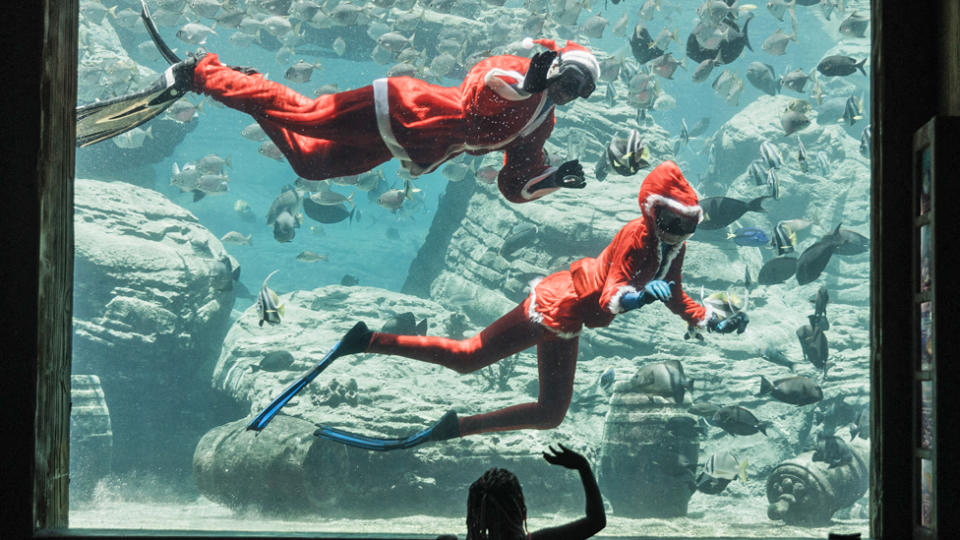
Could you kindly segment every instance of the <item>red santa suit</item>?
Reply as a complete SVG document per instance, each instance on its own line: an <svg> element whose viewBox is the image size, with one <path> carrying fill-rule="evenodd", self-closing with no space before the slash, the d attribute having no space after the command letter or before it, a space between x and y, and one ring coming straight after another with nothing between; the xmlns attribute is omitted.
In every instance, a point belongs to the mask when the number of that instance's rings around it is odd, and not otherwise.
<svg viewBox="0 0 960 540"><path fill-rule="evenodd" d="M554 110L545 91L531 94L521 90L530 59L509 55L489 57L472 67L460 87L442 87L409 77L382 78L365 87L310 99L283 85L222 65L215 54L208 54L194 67L194 90L254 117L300 177L316 180L362 173L394 157L414 176L431 172L448 160L464 152L475 155L502 150L506 156L497 182L507 200L520 203L541 197L556 189L542 189L533 194L527 189L557 170L548 163L543 147L555 124ZM588 59L592 71L600 71L594 57L580 46L576 60Z"/></svg>
<svg viewBox="0 0 960 540"><path fill-rule="evenodd" d="M527 299L474 337L464 340L424 336L403 336L375 332L367 352L398 355L442 365L462 373L469 373L535 345L537 349L540 392L536 401L459 419L460 436L483 432L530 428L549 429L558 425L565 416L572 394L578 347L578 335L583 325L590 327L606 327L623 309L619 300L625 292L639 290L652 280L674 281L673 294L667 306L691 325L703 327L712 313L683 292L681 273L686 243L670 246L659 241L654 228L656 208L664 207L695 222L703 218L697 195L674 162L667 161L655 168L644 180L639 195L642 216L625 225L598 257L579 259L566 270L555 273L536 283Z"/></svg>

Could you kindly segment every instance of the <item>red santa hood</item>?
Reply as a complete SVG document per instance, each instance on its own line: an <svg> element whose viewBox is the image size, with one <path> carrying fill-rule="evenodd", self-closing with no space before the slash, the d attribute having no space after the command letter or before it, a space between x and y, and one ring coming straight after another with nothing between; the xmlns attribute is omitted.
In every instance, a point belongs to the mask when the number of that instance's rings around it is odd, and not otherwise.
<svg viewBox="0 0 960 540"><path fill-rule="evenodd" d="M666 207L678 215L684 216L698 223L702 220L703 216L697 193L684 177L679 167L672 161L664 161L650 172L643 181L638 197L639 204L645 217L651 220L655 219L655 209L659 207Z"/></svg>

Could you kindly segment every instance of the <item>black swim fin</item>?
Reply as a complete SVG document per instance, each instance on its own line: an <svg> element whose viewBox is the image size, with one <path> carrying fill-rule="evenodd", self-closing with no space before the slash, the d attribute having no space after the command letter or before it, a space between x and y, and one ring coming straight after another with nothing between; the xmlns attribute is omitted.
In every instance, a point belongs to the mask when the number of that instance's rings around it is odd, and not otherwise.
<svg viewBox="0 0 960 540"><path fill-rule="evenodd" d="M338 357L363 352L369 343L372 334L368 329L365 323L361 321L355 324L353 328L346 333L343 338L334 345L317 365L294 382L278 396L247 426L247 430L259 431L265 428L270 421L291 399L324 370Z"/></svg>
<svg viewBox="0 0 960 540"><path fill-rule="evenodd" d="M142 0L141 17L159 52L171 65L151 87L140 92L82 106L76 108L76 138L78 147L85 147L121 134L142 124L162 113L188 90L183 84L178 84L176 67L180 60L161 38L144 0Z"/></svg>
<svg viewBox="0 0 960 540"><path fill-rule="evenodd" d="M320 426L313 435L329 440L350 446L375 451L387 451L401 449L407 449L431 441L441 441L459 437L459 420L457 414L454 410L450 410L434 425L424 430L404 438L391 439L371 437L333 428L328 426Z"/></svg>

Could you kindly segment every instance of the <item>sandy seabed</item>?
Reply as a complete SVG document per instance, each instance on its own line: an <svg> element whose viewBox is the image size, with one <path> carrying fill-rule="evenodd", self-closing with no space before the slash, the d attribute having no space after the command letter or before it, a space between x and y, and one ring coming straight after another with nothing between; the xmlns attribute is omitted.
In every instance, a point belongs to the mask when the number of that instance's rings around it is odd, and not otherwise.
<svg viewBox="0 0 960 540"><path fill-rule="evenodd" d="M370 534L387 536L391 534L420 535L428 539L442 533L465 537L464 518L416 515L386 519L337 519L304 517L288 519L237 514L227 508L201 497L192 503L109 501L72 509L69 516L70 528L91 529L108 534L110 529L125 530L229 531L233 532L326 533ZM834 520L829 527L794 527L766 519L766 501L753 498L729 499L721 504L706 497L694 497L691 501L687 517L668 519L636 519L608 515L608 522L600 537L651 537L824 538L831 532L859 532L866 538L870 533L867 519ZM533 516L528 521L530 531L561 524L583 516L556 514Z"/></svg>

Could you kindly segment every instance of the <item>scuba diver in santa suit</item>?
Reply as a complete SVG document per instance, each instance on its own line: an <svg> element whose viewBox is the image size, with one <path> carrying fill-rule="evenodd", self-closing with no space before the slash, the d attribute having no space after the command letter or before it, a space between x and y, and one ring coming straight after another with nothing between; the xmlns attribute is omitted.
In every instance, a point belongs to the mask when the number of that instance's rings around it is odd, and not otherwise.
<svg viewBox="0 0 960 540"><path fill-rule="evenodd" d="M381 78L364 87L310 99L277 82L268 80L252 69L222 65L215 53L198 53L172 64L149 90L125 97L77 108L77 143L82 146L108 139L148 120L188 92L203 93L231 108L251 114L299 176L312 181L363 173L395 157L413 177L434 171L445 162L465 152L474 156L502 150L506 156L498 177L498 186L506 199L517 204L535 200L561 188L583 188L586 182L578 159L552 166L543 147L555 124L554 108L592 94L600 73L598 60L588 49L570 40L561 50L552 39L527 40L523 44L528 47L539 44L548 49L528 58L511 55L491 56L472 67L459 87L444 87L406 76ZM156 43L170 61L177 59L160 39L144 4L143 18Z"/></svg>
<svg viewBox="0 0 960 540"><path fill-rule="evenodd" d="M701 330L725 333L744 331L749 320L745 312L721 313L690 298L683 290L681 272L686 250L685 240L690 237L703 217L696 193L675 163L667 160L655 168L643 181L638 198L642 216L627 223L597 257L584 258L534 284L526 300L473 337L462 340L416 335L400 335L369 331L363 321L356 324L333 349L332 357L364 352L400 356L441 365L461 373L470 373L536 345L540 388L537 402L518 404L490 412L461 417L451 410L433 427L405 439L386 440L363 436L324 426L316 432L318 436L351 445L376 450L403 448L422 443L488 432L524 429L551 429L562 423L571 400L578 352L578 336L583 327L607 327L616 315L659 301L688 323L688 334L702 339Z"/></svg>

